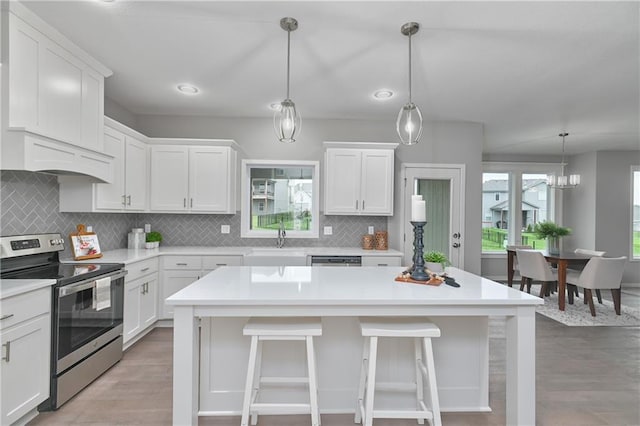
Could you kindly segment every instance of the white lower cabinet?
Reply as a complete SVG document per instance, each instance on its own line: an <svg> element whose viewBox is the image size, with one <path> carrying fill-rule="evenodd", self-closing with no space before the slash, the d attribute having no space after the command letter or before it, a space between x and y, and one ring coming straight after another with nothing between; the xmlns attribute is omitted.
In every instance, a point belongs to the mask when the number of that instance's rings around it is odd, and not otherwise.
<svg viewBox="0 0 640 426"><path fill-rule="evenodd" d="M35 417L37 406L49 397L51 338L51 288L42 289L3 299L0 303L0 325L2 352L0 363L0 377L1 383L0 404L1 409L0 425L10 425L32 412Z"/></svg>
<svg viewBox="0 0 640 426"><path fill-rule="evenodd" d="M158 318L158 260L156 258L129 264L126 268L128 273L125 283L124 309L123 328L123 342L126 346L128 342L133 342L136 337L142 336L142 333L155 323Z"/></svg>
<svg viewBox="0 0 640 426"><path fill-rule="evenodd" d="M185 256L166 256L162 257L161 293L160 298L160 311L161 319L173 319L173 307L166 304L165 299L199 279L208 273L222 266L239 266L243 265L243 256L225 256L221 255L201 256Z"/></svg>

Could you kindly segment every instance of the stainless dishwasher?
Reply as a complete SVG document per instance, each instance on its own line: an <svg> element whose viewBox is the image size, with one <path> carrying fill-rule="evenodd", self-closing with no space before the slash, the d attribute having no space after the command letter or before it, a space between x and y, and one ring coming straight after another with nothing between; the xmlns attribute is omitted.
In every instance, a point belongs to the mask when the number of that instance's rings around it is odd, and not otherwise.
<svg viewBox="0 0 640 426"><path fill-rule="evenodd" d="M361 256L319 256L311 256L311 266L343 266L360 267L362 262Z"/></svg>

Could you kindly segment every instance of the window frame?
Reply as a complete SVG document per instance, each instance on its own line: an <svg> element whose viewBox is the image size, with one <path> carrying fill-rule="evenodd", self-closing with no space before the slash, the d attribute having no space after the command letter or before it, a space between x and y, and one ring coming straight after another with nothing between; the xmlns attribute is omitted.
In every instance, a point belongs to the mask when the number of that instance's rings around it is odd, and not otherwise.
<svg viewBox="0 0 640 426"><path fill-rule="evenodd" d="M634 204L635 192L636 190L640 191L640 189L635 189L635 175L636 173L640 174L640 165L631 165L630 181L631 179L630 186L631 189L630 194L630 203L631 207L630 214L630 233L629 250L629 254L628 258L632 261L640 261L640 253L637 257L634 253L634 246L633 248L634 240Z"/></svg>
<svg viewBox="0 0 640 426"><path fill-rule="evenodd" d="M241 238L277 238L277 231L267 230L252 230L250 226L251 218L251 210L250 206L252 190L252 186L250 168L272 168L276 169L280 168L299 167L312 168L312 214L311 229L307 231L286 230L286 238L319 238L319 195L320 165L319 161L295 160L265 160L243 159L241 171Z"/></svg>
<svg viewBox="0 0 640 426"><path fill-rule="evenodd" d="M483 162L481 173L507 173L509 176L509 185L508 189L509 197L509 223L514 225L508 227L508 245L520 244L522 228L522 219L521 208L517 208L517 214L514 206L522 206L522 175L531 173L546 174L559 174L561 171L558 163L509 162ZM547 198L547 217L561 226L563 214L561 190L557 190L549 188ZM507 252L485 252L483 251L480 256L486 258L497 257L505 257Z"/></svg>

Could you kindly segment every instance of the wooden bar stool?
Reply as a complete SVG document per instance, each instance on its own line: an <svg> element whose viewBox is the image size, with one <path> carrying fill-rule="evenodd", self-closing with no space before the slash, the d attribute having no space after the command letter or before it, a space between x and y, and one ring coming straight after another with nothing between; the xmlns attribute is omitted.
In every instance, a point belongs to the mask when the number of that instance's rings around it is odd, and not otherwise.
<svg viewBox="0 0 640 426"><path fill-rule="evenodd" d="M246 336L251 336L251 343L241 422L241 426L248 426L249 415L251 415L251 424L256 426L259 414L292 414L311 413L312 426L320 426L320 420L318 403L316 359L313 343L313 336L322 336L322 327L320 318L251 318L245 326L242 333ZM291 341L298 340L306 342L306 350L308 370L308 377L265 377L261 375L262 353L262 345L264 341ZM257 402L259 392L262 384L298 384L301 383L308 383L310 403L273 403Z"/></svg>
<svg viewBox="0 0 640 426"><path fill-rule="evenodd" d="M372 426L374 418L417 419L419 424L423 424L425 419L435 426L441 426L439 402L437 391L434 361L431 339L441 335L439 328L434 324L419 318L360 318L360 326L364 340L358 396L355 418L356 424L361 422L366 426ZM404 337L413 338L416 370L415 382L409 383L376 383L376 368L378 337ZM374 410L374 395L376 389L391 391L415 391L417 400L417 410ZM424 384L423 379L427 381L431 407L427 407L424 401Z"/></svg>

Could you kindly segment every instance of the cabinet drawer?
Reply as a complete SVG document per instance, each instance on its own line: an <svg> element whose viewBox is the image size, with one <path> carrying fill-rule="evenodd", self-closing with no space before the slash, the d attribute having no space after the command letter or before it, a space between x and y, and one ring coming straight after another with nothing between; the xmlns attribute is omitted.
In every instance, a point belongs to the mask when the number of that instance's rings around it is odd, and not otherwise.
<svg viewBox="0 0 640 426"><path fill-rule="evenodd" d="M128 273L126 277L127 282L135 280L145 275L158 271L158 259L156 258L150 259L133 263L126 266Z"/></svg>
<svg viewBox="0 0 640 426"><path fill-rule="evenodd" d="M169 270L181 270L185 269L190 270L200 270L202 267L202 256L165 256L161 258L162 265L162 269Z"/></svg>
<svg viewBox="0 0 640 426"><path fill-rule="evenodd" d="M401 257L395 256L362 256L362 266L401 266Z"/></svg>
<svg viewBox="0 0 640 426"><path fill-rule="evenodd" d="M243 256L202 256L202 266L203 270L213 270L219 267L224 266L243 266Z"/></svg>
<svg viewBox="0 0 640 426"><path fill-rule="evenodd" d="M42 314L49 313L51 305L51 287L48 287L32 291L4 299L0 303L0 318L5 318L0 321L0 331L13 325Z"/></svg>

